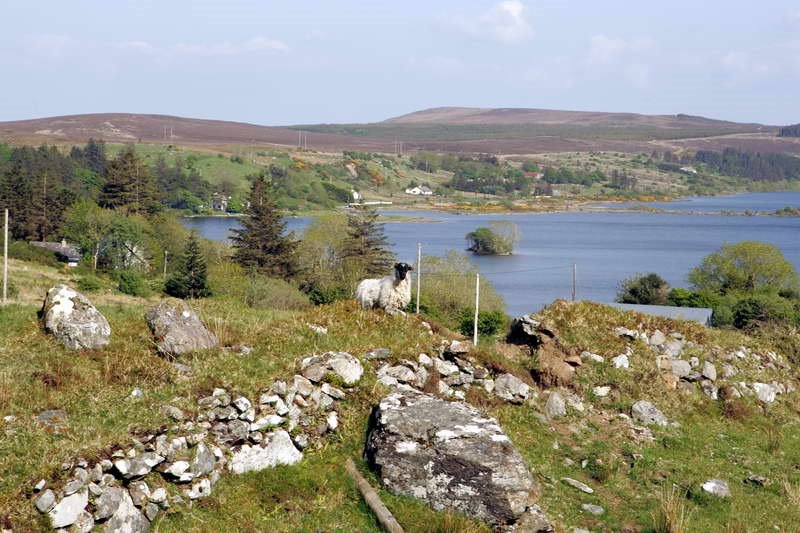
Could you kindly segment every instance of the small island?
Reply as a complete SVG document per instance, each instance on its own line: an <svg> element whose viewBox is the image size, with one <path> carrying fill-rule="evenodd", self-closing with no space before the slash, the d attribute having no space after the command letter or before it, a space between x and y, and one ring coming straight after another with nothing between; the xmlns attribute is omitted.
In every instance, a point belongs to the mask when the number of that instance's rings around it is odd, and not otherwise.
<svg viewBox="0 0 800 533"><path fill-rule="evenodd" d="M468 246L467 250L472 252L477 255L512 255L514 244L519 240L521 233L518 226L511 222L501 222L491 222L489 227L481 227L467 234L465 238L468 242Z"/></svg>

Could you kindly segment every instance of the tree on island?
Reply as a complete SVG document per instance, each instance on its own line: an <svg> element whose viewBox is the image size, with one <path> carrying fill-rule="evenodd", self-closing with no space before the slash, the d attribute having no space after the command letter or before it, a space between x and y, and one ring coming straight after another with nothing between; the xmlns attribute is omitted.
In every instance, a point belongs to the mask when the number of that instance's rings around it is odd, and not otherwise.
<svg viewBox="0 0 800 533"><path fill-rule="evenodd" d="M361 276L381 276L387 274L395 261L395 256L389 249L389 244L384 232L384 225L378 222L379 215L375 209L369 208L361 208L348 215L347 226L347 237L343 245L343 257L346 264Z"/></svg>
<svg viewBox="0 0 800 533"><path fill-rule="evenodd" d="M232 238L234 251L233 259L245 269L275 277L289 278L295 275L298 270L295 254L297 243L285 234L286 225L275 201L276 193L263 173L253 177L249 199L249 206L245 210L246 215L241 222L243 228L235 230Z"/></svg>
<svg viewBox="0 0 800 533"><path fill-rule="evenodd" d="M514 223L505 221L497 221L490 223L490 227L481 227L467 234L466 238L469 244L468 249L477 255L511 255L515 244L520 239L521 235L519 227Z"/></svg>
<svg viewBox="0 0 800 533"><path fill-rule="evenodd" d="M172 296L180 298L200 298L210 296L211 291L207 283L207 266L206 259L200 247L200 243L196 233L192 231L187 239L184 251L177 269L167 281L165 285L165 292Z"/></svg>

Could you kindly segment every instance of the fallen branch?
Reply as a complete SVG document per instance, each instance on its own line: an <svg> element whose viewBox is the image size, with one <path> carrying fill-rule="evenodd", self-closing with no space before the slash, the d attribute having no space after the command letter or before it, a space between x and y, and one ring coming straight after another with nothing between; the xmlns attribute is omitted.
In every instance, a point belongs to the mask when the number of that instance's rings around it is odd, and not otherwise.
<svg viewBox="0 0 800 533"><path fill-rule="evenodd" d="M383 503L375 490L370 485L357 469L352 459L348 459L345 466L348 473L353 479L367 504L376 516L378 521L385 530L390 533L404 533L403 529Z"/></svg>

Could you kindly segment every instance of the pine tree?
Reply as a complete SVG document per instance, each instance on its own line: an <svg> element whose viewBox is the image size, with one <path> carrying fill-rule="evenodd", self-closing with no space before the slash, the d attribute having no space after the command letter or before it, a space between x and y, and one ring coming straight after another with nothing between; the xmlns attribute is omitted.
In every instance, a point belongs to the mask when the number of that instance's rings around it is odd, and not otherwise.
<svg viewBox="0 0 800 533"><path fill-rule="evenodd" d="M118 157L106 164L105 171L106 180L99 199L99 204L103 207L122 210L130 214L154 214L160 210L160 205L157 200L157 190L148 167L142 163L133 148L129 148L120 153Z"/></svg>
<svg viewBox="0 0 800 533"><path fill-rule="evenodd" d="M169 295L181 298L200 298L210 296L211 292L207 284L207 268L206 259L200 248L200 243L195 232L191 232L189 236L179 265L175 272L166 282L165 291Z"/></svg>
<svg viewBox="0 0 800 533"><path fill-rule="evenodd" d="M378 222L378 214L376 210L368 208L362 208L348 215L348 235L343 247L343 255L345 262L364 275L383 276L390 270L395 258L394 254L389 249L389 244L384 232L384 225Z"/></svg>
<svg viewBox="0 0 800 533"><path fill-rule="evenodd" d="M285 223L275 201L275 192L263 173L253 178L249 200L249 206L245 210L246 217L242 219L243 228L235 230L232 238L234 251L233 259L247 269L253 271L276 277L287 278L294 276L298 270L295 254L297 243L285 234Z"/></svg>

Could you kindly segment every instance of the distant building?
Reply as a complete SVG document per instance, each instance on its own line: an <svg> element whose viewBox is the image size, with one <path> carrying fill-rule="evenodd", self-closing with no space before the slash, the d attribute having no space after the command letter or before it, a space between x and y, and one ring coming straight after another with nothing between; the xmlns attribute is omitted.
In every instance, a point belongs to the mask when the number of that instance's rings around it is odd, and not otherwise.
<svg viewBox="0 0 800 533"><path fill-rule="evenodd" d="M678 320L684 320L697 322L703 325L710 325L713 310L709 308L698 308L652 305L627 304L617 303L610 303L609 305L625 311L634 311L653 316L663 317Z"/></svg>
<svg viewBox="0 0 800 533"><path fill-rule="evenodd" d="M59 260L66 263L70 267L77 267L82 257L78 248L74 245L70 244L63 240L60 242L54 242L32 241L29 243L33 246L51 250L57 258Z"/></svg>
<svg viewBox="0 0 800 533"><path fill-rule="evenodd" d="M355 190L351 190L351 193L353 201L356 202L362 200L363 200L363 195L359 192Z"/></svg>
<svg viewBox="0 0 800 533"><path fill-rule="evenodd" d="M433 191L428 187L424 185L420 185L422 186L417 186L405 189L405 193L413 195L419 195L428 196L433 195Z"/></svg>
<svg viewBox="0 0 800 533"><path fill-rule="evenodd" d="M212 210L218 211L227 212L228 208L228 204L231 198L230 196L222 195L218 193L214 193L212 197Z"/></svg>

